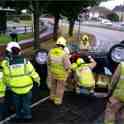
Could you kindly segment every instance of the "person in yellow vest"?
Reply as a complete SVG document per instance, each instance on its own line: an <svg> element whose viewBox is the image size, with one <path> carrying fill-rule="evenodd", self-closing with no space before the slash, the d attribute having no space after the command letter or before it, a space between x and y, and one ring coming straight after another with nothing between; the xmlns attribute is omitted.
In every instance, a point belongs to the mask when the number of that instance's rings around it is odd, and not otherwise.
<svg viewBox="0 0 124 124"><path fill-rule="evenodd" d="M80 48L81 50L85 50L90 48L89 38L88 35L83 35L80 40Z"/></svg>
<svg viewBox="0 0 124 124"><path fill-rule="evenodd" d="M7 44L6 50L9 54L9 56L4 59L1 64L3 68L3 74L6 85L6 86L10 88L10 89L13 93L13 98L16 109L16 119L19 120L31 120L32 117L30 105L31 105L32 97L32 93L33 81L37 82L39 86L40 84L40 78L38 74L36 72L33 66L30 61L23 57L21 53L22 53L22 51L20 45L16 42L11 42Z"/></svg>
<svg viewBox="0 0 124 124"><path fill-rule="evenodd" d="M116 122L117 120L121 122L118 123L123 124L124 122L124 108L123 110L124 102L124 62L120 62L120 63L114 73L112 77L111 83L114 84L116 84L113 91L111 97L110 95L109 100L106 107L105 113L104 124L115 124L115 120ZM117 118L118 117L120 118Z"/></svg>
<svg viewBox="0 0 124 124"><path fill-rule="evenodd" d="M76 92L78 93L82 93L85 88L89 90L90 91L91 89L92 91L95 86L95 80L93 75L92 70L96 65L96 63L94 59L90 56L89 57L90 63L86 63L82 58L78 58L75 64L74 62L72 65L72 69L75 70L76 79L77 81Z"/></svg>
<svg viewBox="0 0 124 124"><path fill-rule="evenodd" d="M64 92L64 85L66 80L68 76L68 72L70 64L71 64L69 59L69 55L64 51L64 47L66 46L66 42L67 42L65 38L61 36L61 37L58 38L56 43L57 47L51 49L48 54L48 66L51 77L51 81L50 96L50 101L51 99L54 103L54 104L58 105L62 104Z"/></svg>
<svg viewBox="0 0 124 124"><path fill-rule="evenodd" d="M0 120L2 120L4 116L5 108L4 104L5 94L6 87L3 80L3 73L1 65L0 68Z"/></svg>

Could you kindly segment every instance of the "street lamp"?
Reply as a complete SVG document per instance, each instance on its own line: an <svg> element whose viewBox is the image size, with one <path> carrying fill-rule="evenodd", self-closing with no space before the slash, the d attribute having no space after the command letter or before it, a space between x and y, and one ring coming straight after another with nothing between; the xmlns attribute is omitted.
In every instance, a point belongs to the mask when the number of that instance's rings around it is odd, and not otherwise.
<svg viewBox="0 0 124 124"><path fill-rule="evenodd" d="M81 13L78 17L79 24L78 31L78 40L80 40L80 29L81 17Z"/></svg>

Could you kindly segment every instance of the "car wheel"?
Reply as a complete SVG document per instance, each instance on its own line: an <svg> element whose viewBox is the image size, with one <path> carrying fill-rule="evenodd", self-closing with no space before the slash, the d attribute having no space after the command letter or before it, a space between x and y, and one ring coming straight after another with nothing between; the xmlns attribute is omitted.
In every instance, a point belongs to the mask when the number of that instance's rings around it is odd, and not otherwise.
<svg viewBox="0 0 124 124"><path fill-rule="evenodd" d="M123 40L119 43L122 44L124 45L124 40Z"/></svg>
<svg viewBox="0 0 124 124"><path fill-rule="evenodd" d="M119 62L124 61L124 44L117 44L115 45L111 48L109 52L109 56L110 60L116 63L121 63Z"/></svg>

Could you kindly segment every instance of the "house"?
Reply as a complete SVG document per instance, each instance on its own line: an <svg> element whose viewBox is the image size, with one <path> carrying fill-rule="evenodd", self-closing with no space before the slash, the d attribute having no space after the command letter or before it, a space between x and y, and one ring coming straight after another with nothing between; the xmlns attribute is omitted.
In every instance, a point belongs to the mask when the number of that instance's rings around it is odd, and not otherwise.
<svg viewBox="0 0 124 124"><path fill-rule="evenodd" d="M103 17L101 18L106 18L108 14L112 13L112 11L104 7L95 6L95 7L90 8L89 11L89 19Z"/></svg>
<svg viewBox="0 0 124 124"><path fill-rule="evenodd" d="M119 17L120 22L121 21L124 21L124 5L118 5L120 6L116 6L112 11L116 13Z"/></svg>

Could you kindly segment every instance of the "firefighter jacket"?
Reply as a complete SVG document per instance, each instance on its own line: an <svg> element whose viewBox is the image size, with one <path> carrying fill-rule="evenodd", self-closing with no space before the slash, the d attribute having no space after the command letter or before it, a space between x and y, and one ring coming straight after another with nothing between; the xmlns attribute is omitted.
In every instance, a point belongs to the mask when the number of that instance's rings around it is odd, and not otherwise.
<svg viewBox="0 0 124 124"><path fill-rule="evenodd" d="M3 60L2 64L3 70L4 79L6 83L7 86L10 87L10 88L14 93L19 94L25 94L27 93L32 89L33 85L33 80L37 82L38 83L40 83L40 78L38 74L36 72L33 66L30 62L30 61L27 60L21 56L16 56L16 57L11 60L12 59L7 59Z"/></svg>
<svg viewBox="0 0 124 124"><path fill-rule="evenodd" d="M118 67L116 71L114 77L117 79L111 79L115 81L115 80L118 81L116 87L113 92L113 96L123 102L124 102L124 62L121 62Z"/></svg>
<svg viewBox="0 0 124 124"><path fill-rule="evenodd" d="M88 64L81 64L79 67L78 65L75 71L76 75L79 85L80 86L88 88L94 88L95 86L95 81L92 71L89 67Z"/></svg>
<svg viewBox="0 0 124 124"><path fill-rule="evenodd" d="M53 77L54 78L60 80L66 80L66 79L68 75L68 70L71 63L70 62L68 54L66 54L66 52L60 47L56 48L51 49L48 55L48 61L49 69Z"/></svg>
<svg viewBox="0 0 124 124"><path fill-rule="evenodd" d="M3 74L1 66L0 68L0 98L5 96L5 92L6 88L3 78Z"/></svg>

